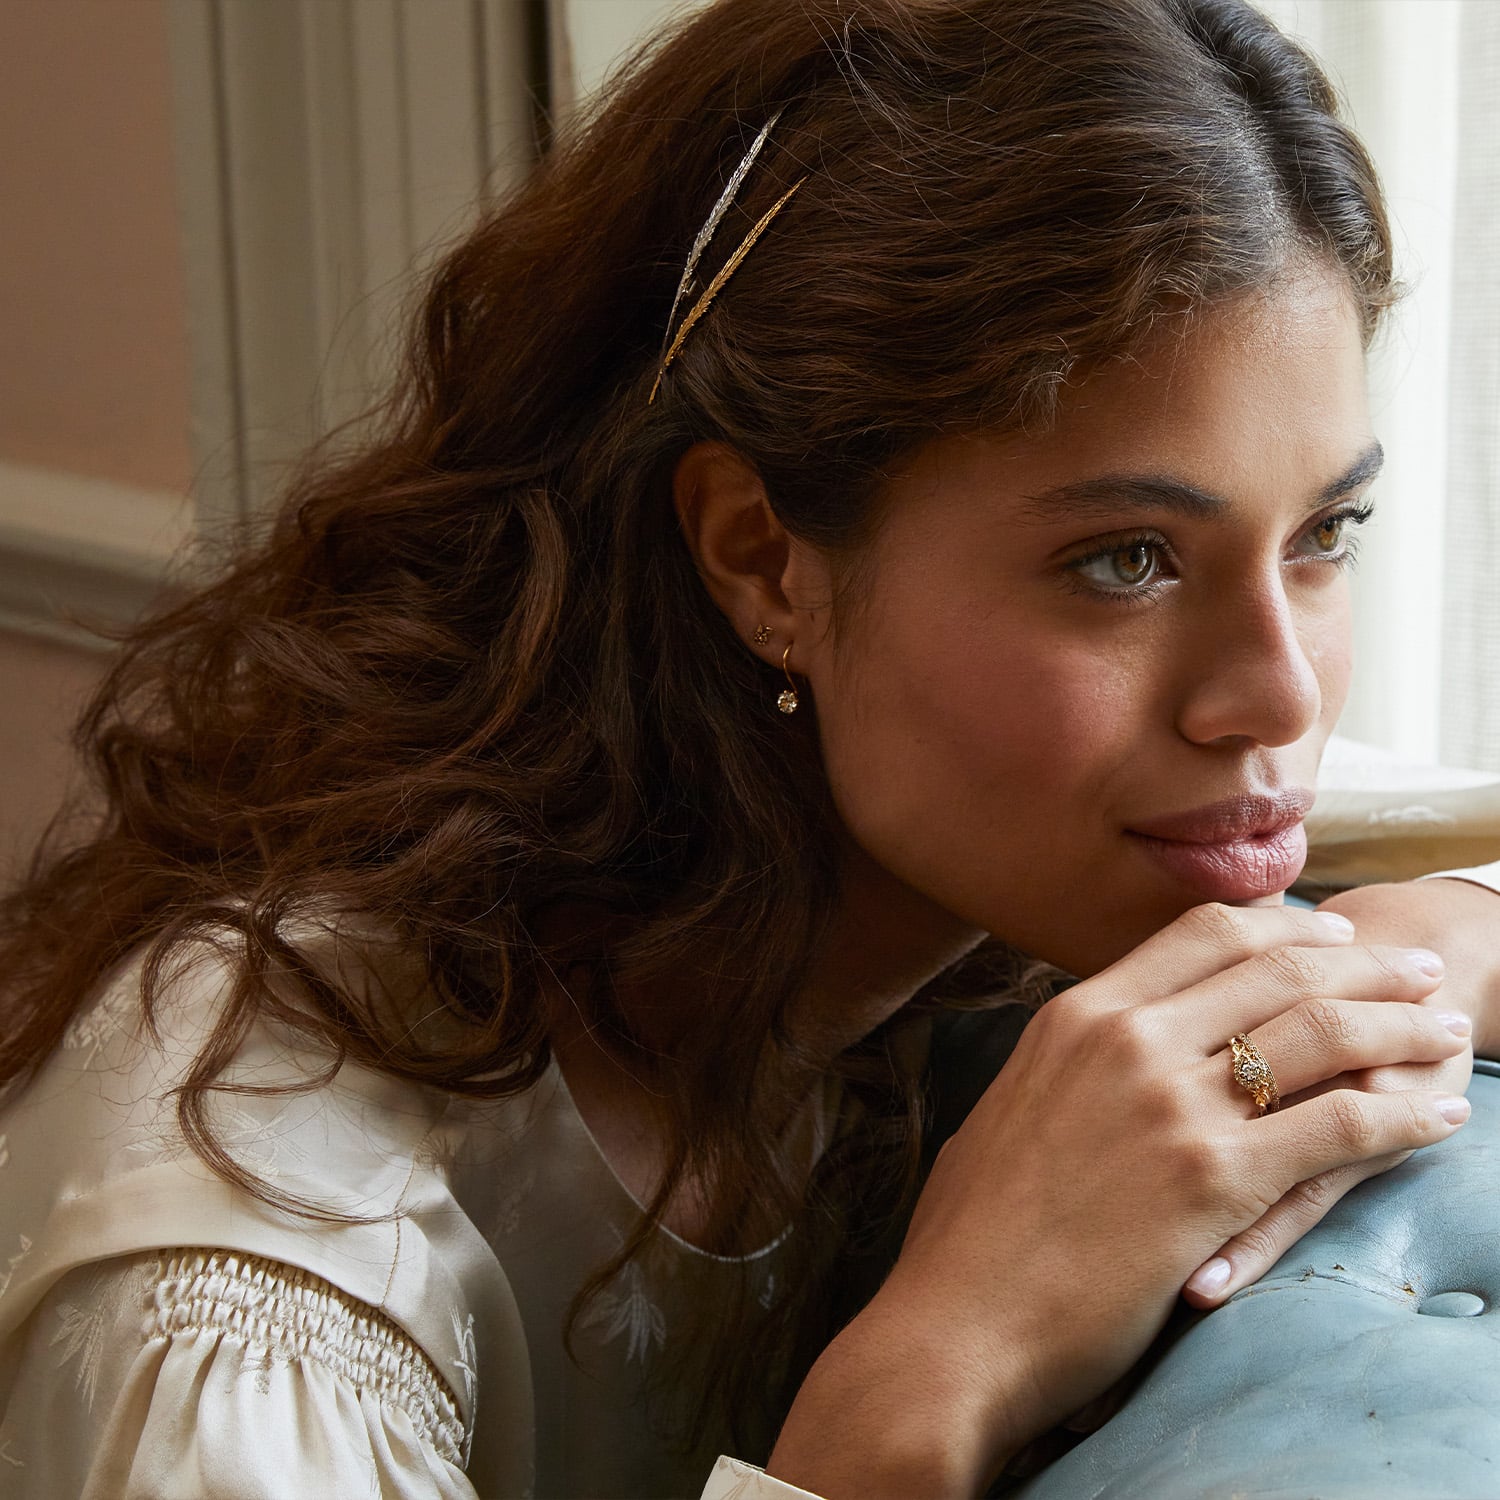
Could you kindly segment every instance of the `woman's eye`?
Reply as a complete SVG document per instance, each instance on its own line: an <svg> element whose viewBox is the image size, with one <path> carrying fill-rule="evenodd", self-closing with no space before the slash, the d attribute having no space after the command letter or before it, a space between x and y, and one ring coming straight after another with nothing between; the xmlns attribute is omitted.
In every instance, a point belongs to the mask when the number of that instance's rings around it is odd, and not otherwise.
<svg viewBox="0 0 1500 1500"><path fill-rule="evenodd" d="M1155 581L1162 570L1161 555L1155 544L1141 540L1082 561L1076 565L1076 571L1091 582L1107 590L1119 591L1138 588Z"/></svg>
<svg viewBox="0 0 1500 1500"><path fill-rule="evenodd" d="M1349 519L1348 515L1340 514L1327 517L1320 521L1305 534L1309 550L1314 555L1331 555L1341 551Z"/></svg>
<svg viewBox="0 0 1500 1500"><path fill-rule="evenodd" d="M1295 550L1300 556L1326 560L1343 564L1352 563L1356 554L1358 539L1352 532L1369 519L1373 512L1369 504L1365 503L1355 507L1338 511L1321 518L1306 530L1298 539Z"/></svg>

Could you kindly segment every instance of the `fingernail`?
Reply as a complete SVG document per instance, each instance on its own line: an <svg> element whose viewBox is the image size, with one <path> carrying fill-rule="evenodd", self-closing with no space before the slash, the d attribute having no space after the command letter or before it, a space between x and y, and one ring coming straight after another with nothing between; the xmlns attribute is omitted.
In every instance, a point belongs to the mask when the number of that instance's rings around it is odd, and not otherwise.
<svg viewBox="0 0 1500 1500"><path fill-rule="evenodd" d="M1226 1286L1232 1273L1232 1268L1229 1262L1221 1257L1215 1257L1200 1267L1188 1281L1187 1287L1201 1295L1209 1296L1217 1294Z"/></svg>
<svg viewBox="0 0 1500 1500"><path fill-rule="evenodd" d="M1450 1096L1437 1100L1436 1110L1445 1121L1451 1124L1461 1124L1467 1120L1471 1113L1471 1105L1467 1099L1459 1096Z"/></svg>
<svg viewBox="0 0 1500 1500"><path fill-rule="evenodd" d="M1319 911L1314 914L1316 920L1325 927L1331 935L1342 938L1348 938L1353 936L1355 930L1354 925L1350 920L1338 913Z"/></svg>
<svg viewBox="0 0 1500 1500"><path fill-rule="evenodd" d="M1445 971L1444 963L1440 956L1429 950L1419 948L1405 951L1409 962L1422 973L1431 977L1441 977Z"/></svg>
<svg viewBox="0 0 1500 1500"><path fill-rule="evenodd" d="M1469 1016L1462 1013L1450 1011L1437 1011L1435 1014L1450 1031L1459 1036L1466 1037L1472 1033L1472 1022Z"/></svg>

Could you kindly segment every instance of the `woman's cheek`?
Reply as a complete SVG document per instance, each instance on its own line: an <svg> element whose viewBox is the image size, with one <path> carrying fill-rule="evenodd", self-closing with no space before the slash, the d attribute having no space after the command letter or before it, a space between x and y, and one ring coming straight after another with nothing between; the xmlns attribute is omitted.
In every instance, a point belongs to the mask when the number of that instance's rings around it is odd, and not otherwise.
<svg viewBox="0 0 1500 1500"><path fill-rule="evenodd" d="M1073 786L1081 778L1091 783L1117 759L1127 757L1149 732L1145 711L1153 694L1141 664L1082 646L1070 647L1056 639L1031 641L1030 649L1011 655L963 740L979 753L973 770L979 775L999 773L1012 791L1023 784L1033 796L1039 788Z"/></svg>
<svg viewBox="0 0 1500 1500"><path fill-rule="evenodd" d="M962 608L955 590L914 618L892 605L878 614L874 639L845 652L835 675L824 684L818 710L825 765L839 814L850 832L877 860L925 847L925 861L966 868L979 847L1012 857L1013 843L1060 836L1070 826L1092 825L1154 739L1149 721L1154 655L1131 631L1073 633L1044 609Z"/></svg>
<svg viewBox="0 0 1500 1500"><path fill-rule="evenodd" d="M1304 648L1319 683L1323 701L1320 719L1325 728L1330 729L1344 708L1350 689L1353 667L1352 612L1345 585L1341 599L1331 613L1304 641Z"/></svg>

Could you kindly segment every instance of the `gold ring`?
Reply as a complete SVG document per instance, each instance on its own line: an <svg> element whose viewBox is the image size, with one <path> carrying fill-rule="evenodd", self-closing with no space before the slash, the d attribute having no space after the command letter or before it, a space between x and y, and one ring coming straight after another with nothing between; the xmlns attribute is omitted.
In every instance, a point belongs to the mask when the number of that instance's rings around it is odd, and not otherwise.
<svg viewBox="0 0 1500 1500"><path fill-rule="evenodd" d="M1233 1054L1232 1075L1236 1083L1252 1095L1260 1116L1276 1111L1280 1105L1279 1090L1272 1070L1260 1052L1244 1033L1231 1037L1230 1044Z"/></svg>

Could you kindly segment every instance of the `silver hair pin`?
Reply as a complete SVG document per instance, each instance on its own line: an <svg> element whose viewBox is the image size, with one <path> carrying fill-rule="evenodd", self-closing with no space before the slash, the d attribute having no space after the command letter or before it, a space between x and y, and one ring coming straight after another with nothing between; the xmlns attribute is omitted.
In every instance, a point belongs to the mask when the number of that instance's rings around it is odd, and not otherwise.
<svg viewBox="0 0 1500 1500"><path fill-rule="evenodd" d="M653 402L666 370L680 349L688 333L708 309L713 299L779 210L806 179L800 179L762 216L703 293L673 335L673 326L678 310L692 283L699 262L712 240L718 226L732 204L739 189L783 111L780 107L768 119L733 172L694 241L675 294L664 333L662 356L648 402Z"/></svg>

